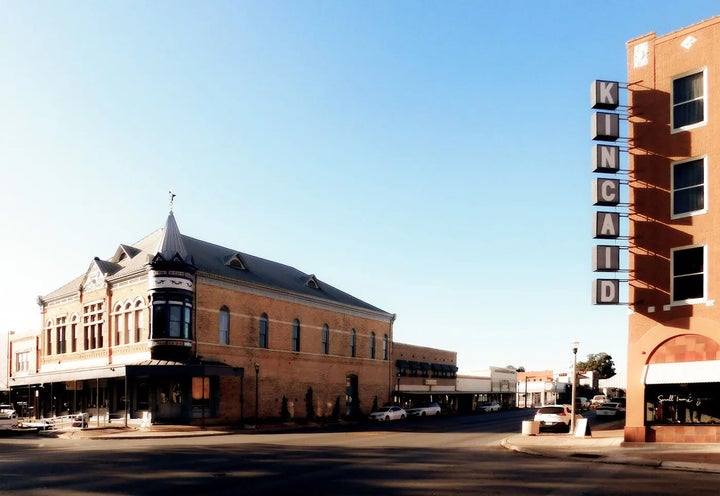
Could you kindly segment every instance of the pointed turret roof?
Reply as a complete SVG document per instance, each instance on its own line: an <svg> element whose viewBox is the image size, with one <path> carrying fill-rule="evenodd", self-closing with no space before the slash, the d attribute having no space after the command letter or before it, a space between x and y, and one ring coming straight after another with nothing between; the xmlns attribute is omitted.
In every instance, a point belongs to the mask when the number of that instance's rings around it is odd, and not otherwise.
<svg viewBox="0 0 720 496"><path fill-rule="evenodd" d="M192 263L188 258L188 253L176 222L172 211L170 211L156 251L155 258L161 258L166 261L176 261Z"/></svg>

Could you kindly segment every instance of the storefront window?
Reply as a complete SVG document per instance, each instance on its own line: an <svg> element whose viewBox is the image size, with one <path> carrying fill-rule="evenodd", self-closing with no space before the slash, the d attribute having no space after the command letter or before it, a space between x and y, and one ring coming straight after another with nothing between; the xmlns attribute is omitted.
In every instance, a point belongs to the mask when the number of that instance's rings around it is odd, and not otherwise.
<svg viewBox="0 0 720 496"><path fill-rule="evenodd" d="M718 383L698 383L696 384L663 384L647 385L645 390L646 414L646 424L720 424L720 388Z"/></svg>

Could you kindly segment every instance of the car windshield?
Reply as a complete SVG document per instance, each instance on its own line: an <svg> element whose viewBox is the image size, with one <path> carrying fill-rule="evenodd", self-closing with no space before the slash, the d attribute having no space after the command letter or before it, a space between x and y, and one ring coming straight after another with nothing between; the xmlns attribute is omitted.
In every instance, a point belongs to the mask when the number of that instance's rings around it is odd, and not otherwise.
<svg viewBox="0 0 720 496"><path fill-rule="evenodd" d="M558 414L563 413L564 410L563 407L544 407L539 409L538 412L540 414Z"/></svg>

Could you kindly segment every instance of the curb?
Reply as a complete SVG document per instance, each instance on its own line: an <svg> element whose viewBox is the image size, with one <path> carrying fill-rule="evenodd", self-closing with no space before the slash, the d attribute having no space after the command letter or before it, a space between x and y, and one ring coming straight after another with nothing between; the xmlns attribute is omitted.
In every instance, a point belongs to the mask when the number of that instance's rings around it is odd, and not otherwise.
<svg viewBox="0 0 720 496"><path fill-rule="evenodd" d="M594 462L609 464L618 464L661 469L666 470L709 473L716 473L720 474L720 465L709 463L687 462L635 457L624 455L598 455L597 457L592 456ZM509 450L530 455L552 458L573 458L579 460L583 458L583 454L588 455L593 455L588 452L584 453L579 451L563 452L551 448L543 449L534 449L519 445L509 442L509 438L506 438L501 441L501 446Z"/></svg>

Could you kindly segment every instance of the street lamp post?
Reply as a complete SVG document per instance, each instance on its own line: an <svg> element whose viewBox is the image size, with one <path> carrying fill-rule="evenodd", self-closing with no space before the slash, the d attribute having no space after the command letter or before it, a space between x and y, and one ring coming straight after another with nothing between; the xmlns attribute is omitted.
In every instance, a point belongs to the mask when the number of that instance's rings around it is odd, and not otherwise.
<svg viewBox="0 0 720 496"><path fill-rule="evenodd" d="M397 374L397 402L399 406L401 406L400 393L400 388L401 374L399 371Z"/></svg>
<svg viewBox="0 0 720 496"><path fill-rule="evenodd" d="M577 376L576 372L577 360L577 354L579 343L577 340L572 342L573 360L572 380L571 395L571 417L570 430L571 434L574 434L575 428L576 394L576 388Z"/></svg>
<svg viewBox="0 0 720 496"><path fill-rule="evenodd" d="M7 360L7 367L6 384L8 392L8 403L12 406L12 392L10 384L10 380L12 368L12 360L11 345L10 336L14 335L15 331L8 331L7 336L7 344L6 348Z"/></svg>
<svg viewBox="0 0 720 496"><path fill-rule="evenodd" d="M255 387L255 421L256 425L260 422L258 421L259 413L259 375L260 365L257 363L254 364L256 376Z"/></svg>

